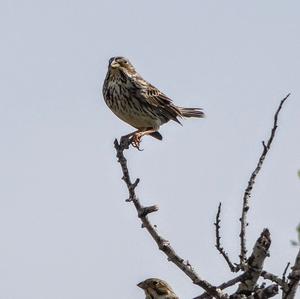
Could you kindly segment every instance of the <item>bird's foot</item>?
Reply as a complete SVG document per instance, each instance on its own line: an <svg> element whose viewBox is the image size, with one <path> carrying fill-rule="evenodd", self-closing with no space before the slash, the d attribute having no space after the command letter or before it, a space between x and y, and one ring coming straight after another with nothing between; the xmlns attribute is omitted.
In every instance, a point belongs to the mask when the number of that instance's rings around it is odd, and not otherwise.
<svg viewBox="0 0 300 299"><path fill-rule="evenodd" d="M140 145L142 136L144 136L139 132L137 132L131 137L130 142L132 146L140 151L143 151L143 149L140 149Z"/></svg>

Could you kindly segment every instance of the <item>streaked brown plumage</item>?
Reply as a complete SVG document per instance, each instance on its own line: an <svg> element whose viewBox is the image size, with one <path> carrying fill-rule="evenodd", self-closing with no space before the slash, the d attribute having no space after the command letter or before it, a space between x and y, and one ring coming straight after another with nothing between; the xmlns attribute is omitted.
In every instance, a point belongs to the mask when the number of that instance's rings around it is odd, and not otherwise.
<svg viewBox="0 0 300 299"><path fill-rule="evenodd" d="M161 125L171 120L180 124L179 118L188 117L203 118L204 114L201 108L185 108L174 105L171 99L161 92L155 87L142 78L137 72L129 60L123 57L113 57L109 60L108 71L103 86L103 96L106 103L111 110L121 119L137 129L132 135L134 140L133 144L138 147L142 136L146 135L150 135L162 141L162 136L158 131Z"/></svg>
<svg viewBox="0 0 300 299"><path fill-rule="evenodd" d="M150 278L143 281L136 285L143 289L146 295L145 299L179 299L179 298L174 292L168 283L160 279L156 278Z"/></svg>

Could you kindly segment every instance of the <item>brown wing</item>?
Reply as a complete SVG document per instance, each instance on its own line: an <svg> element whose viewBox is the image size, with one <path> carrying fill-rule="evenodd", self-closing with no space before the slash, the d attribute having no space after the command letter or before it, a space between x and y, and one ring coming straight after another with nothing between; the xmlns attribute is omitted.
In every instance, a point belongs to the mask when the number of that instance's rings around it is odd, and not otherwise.
<svg viewBox="0 0 300 299"><path fill-rule="evenodd" d="M166 117L175 121L179 123L181 122L176 118L179 117L177 116L182 117L181 111L180 111L178 107L175 106L170 98L169 98L163 93L155 87L149 83L142 79L138 81L139 93L139 98L144 101L148 104L155 108Z"/></svg>

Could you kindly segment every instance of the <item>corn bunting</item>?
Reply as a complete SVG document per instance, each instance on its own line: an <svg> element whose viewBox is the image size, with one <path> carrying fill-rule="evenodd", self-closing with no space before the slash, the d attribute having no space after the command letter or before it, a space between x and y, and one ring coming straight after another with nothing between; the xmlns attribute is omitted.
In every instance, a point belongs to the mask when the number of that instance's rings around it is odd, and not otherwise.
<svg viewBox="0 0 300 299"><path fill-rule="evenodd" d="M170 119L180 124L179 118L188 117L203 118L204 114L201 108L185 108L177 106L167 96L141 77L136 71L133 65L125 57L113 57L109 60L108 71L103 86L103 96L106 103L116 116L137 129L136 131L128 135L131 139L133 146L138 148L142 137L145 135L149 135L162 141L162 136L158 131L161 125L167 123Z"/></svg>
<svg viewBox="0 0 300 299"><path fill-rule="evenodd" d="M145 299L179 299L172 289L168 283L160 279L156 278L150 278L143 281L136 285L143 289L146 295Z"/></svg>

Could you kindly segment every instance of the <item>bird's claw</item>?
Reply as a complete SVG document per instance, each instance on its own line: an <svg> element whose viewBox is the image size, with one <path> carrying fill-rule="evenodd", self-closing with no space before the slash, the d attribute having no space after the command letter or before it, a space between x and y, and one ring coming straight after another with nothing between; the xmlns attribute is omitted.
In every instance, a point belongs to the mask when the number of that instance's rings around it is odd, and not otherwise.
<svg viewBox="0 0 300 299"><path fill-rule="evenodd" d="M130 142L133 147L140 151L143 151L143 149L140 149L140 146L142 135L138 134L140 133L135 133L131 138Z"/></svg>

